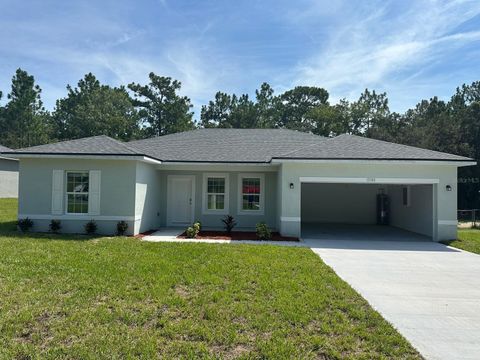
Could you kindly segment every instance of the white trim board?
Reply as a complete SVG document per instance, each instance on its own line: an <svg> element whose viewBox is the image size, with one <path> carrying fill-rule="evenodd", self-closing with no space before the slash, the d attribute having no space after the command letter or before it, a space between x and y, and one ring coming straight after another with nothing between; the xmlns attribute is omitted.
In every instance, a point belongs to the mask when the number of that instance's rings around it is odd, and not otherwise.
<svg viewBox="0 0 480 360"><path fill-rule="evenodd" d="M17 161L18 162L19 160L15 158L12 158L6 157L2 155L0 155L0 159L3 160Z"/></svg>
<svg viewBox="0 0 480 360"><path fill-rule="evenodd" d="M391 164L392 165L438 165L457 166L459 167L476 165L478 163L475 161L442 161L420 160L369 160L361 159L357 160L347 159L344 160L340 159L274 159L270 162L273 164L290 163L310 164L308 163L323 164L348 164L385 165Z"/></svg>
<svg viewBox="0 0 480 360"><path fill-rule="evenodd" d="M163 170L175 171L176 170L186 171L217 172L255 172L259 171L264 172L277 172L280 166L279 164L271 165L273 164L261 164L224 163L195 163L187 162L183 163L179 162L165 162L160 166L158 166L158 169Z"/></svg>
<svg viewBox="0 0 480 360"><path fill-rule="evenodd" d="M440 179L414 178L391 178L359 177L300 177L299 179L301 183L344 183L367 184L438 184Z"/></svg>
<svg viewBox="0 0 480 360"><path fill-rule="evenodd" d="M136 156L114 155L83 155L75 154L69 155L61 154L55 155L57 154L12 154L12 156L15 156L15 159L26 158L35 158L58 159L68 159L91 160L122 160L139 161L156 164L160 164L163 163L159 160L151 158L147 156Z"/></svg>
<svg viewBox="0 0 480 360"><path fill-rule="evenodd" d="M18 218L21 219L27 218L41 220L70 220L87 221L91 220L102 221L137 221L141 220L142 216L141 215L131 216L110 216L80 215L65 214L61 215L54 215L32 214L18 214Z"/></svg>
<svg viewBox="0 0 480 360"><path fill-rule="evenodd" d="M458 221L456 220L438 220L438 225L452 225L456 226L458 225Z"/></svg>
<svg viewBox="0 0 480 360"><path fill-rule="evenodd" d="M280 220L284 222L301 222L301 217L281 217Z"/></svg>

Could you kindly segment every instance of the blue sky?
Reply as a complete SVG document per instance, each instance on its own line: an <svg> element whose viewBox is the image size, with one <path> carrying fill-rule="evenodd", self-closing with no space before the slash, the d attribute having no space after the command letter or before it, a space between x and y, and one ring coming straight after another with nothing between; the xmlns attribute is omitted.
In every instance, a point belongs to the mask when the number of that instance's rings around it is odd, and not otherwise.
<svg viewBox="0 0 480 360"><path fill-rule="evenodd" d="M146 83L149 71L179 79L183 84L182 93L191 98L198 118L199 107L213 98L216 91L253 94L262 82L269 82L278 93L298 85L324 86L329 92L332 104L341 98L356 99L365 87L387 92L392 110L404 111L422 99L437 96L448 100L457 86L480 79L480 0L457 0L453 1L431 0L359 1L325 0L205 1L139 0L66 1L0 0L0 89L5 93L9 92L11 78L16 68L20 67L33 74L43 90L42 96L47 109L53 109L56 99L65 96L67 84L75 85L86 72L93 72L101 82L116 85L134 82Z"/></svg>

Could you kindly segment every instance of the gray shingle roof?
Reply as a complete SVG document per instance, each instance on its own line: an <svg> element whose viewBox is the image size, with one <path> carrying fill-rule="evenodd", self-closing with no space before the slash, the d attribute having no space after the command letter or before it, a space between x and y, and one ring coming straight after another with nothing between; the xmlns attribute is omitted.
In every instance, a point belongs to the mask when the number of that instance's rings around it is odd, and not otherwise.
<svg viewBox="0 0 480 360"><path fill-rule="evenodd" d="M75 154L94 155L138 155L137 151L132 149L125 143L111 138L107 136L101 135L102 136L97 136L78 139L42 145L15 150L14 153L33 154L46 154L71 155Z"/></svg>
<svg viewBox="0 0 480 360"><path fill-rule="evenodd" d="M9 160L16 161L16 159L13 159L6 156L7 155L2 153L6 152L10 152L13 151L13 150L7 147L0 145L0 158Z"/></svg>
<svg viewBox="0 0 480 360"><path fill-rule="evenodd" d="M201 129L126 143L112 139L106 136L98 136L38 146L17 150L9 153L37 154L82 155L107 155L146 156L166 162L212 162L267 163L274 159L359 159L458 161L473 161L465 157L351 135L341 135L334 138L327 138L297 131L281 129Z"/></svg>
<svg viewBox="0 0 480 360"><path fill-rule="evenodd" d="M130 142L129 146L141 152L165 161L187 162L191 161L200 162L269 162L273 156L296 150L300 148L324 142L326 138L295 131L279 129L200 129L171 135Z"/></svg>
<svg viewBox="0 0 480 360"><path fill-rule="evenodd" d="M385 160L389 159L408 160L435 160L472 161L472 159L456 155L388 142L348 134L344 134L329 139L321 144L303 148L290 153L281 155L279 158L298 159L372 159Z"/></svg>
<svg viewBox="0 0 480 360"><path fill-rule="evenodd" d="M11 151L11 149L7 147L0 145L0 153L3 152L7 151Z"/></svg>

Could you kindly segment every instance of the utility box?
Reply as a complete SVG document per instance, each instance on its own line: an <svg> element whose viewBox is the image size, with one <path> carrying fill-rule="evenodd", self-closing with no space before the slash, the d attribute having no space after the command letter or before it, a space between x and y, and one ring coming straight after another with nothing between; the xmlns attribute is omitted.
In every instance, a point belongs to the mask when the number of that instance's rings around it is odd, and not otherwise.
<svg viewBox="0 0 480 360"><path fill-rule="evenodd" d="M381 193L382 194L377 194L377 204L376 208L377 212L377 225L389 225L390 211L390 204L388 195Z"/></svg>

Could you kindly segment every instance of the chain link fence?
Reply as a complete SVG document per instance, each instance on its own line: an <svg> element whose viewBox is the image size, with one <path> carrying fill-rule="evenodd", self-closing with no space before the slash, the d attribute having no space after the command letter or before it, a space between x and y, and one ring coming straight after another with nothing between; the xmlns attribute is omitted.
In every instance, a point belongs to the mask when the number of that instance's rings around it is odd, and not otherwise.
<svg viewBox="0 0 480 360"><path fill-rule="evenodd" d="M461 228L475 228L480 227L480 210L478 209L470 209L468 210L458 210L458 216L457 214L458 222L458 226Z"/></svg>

